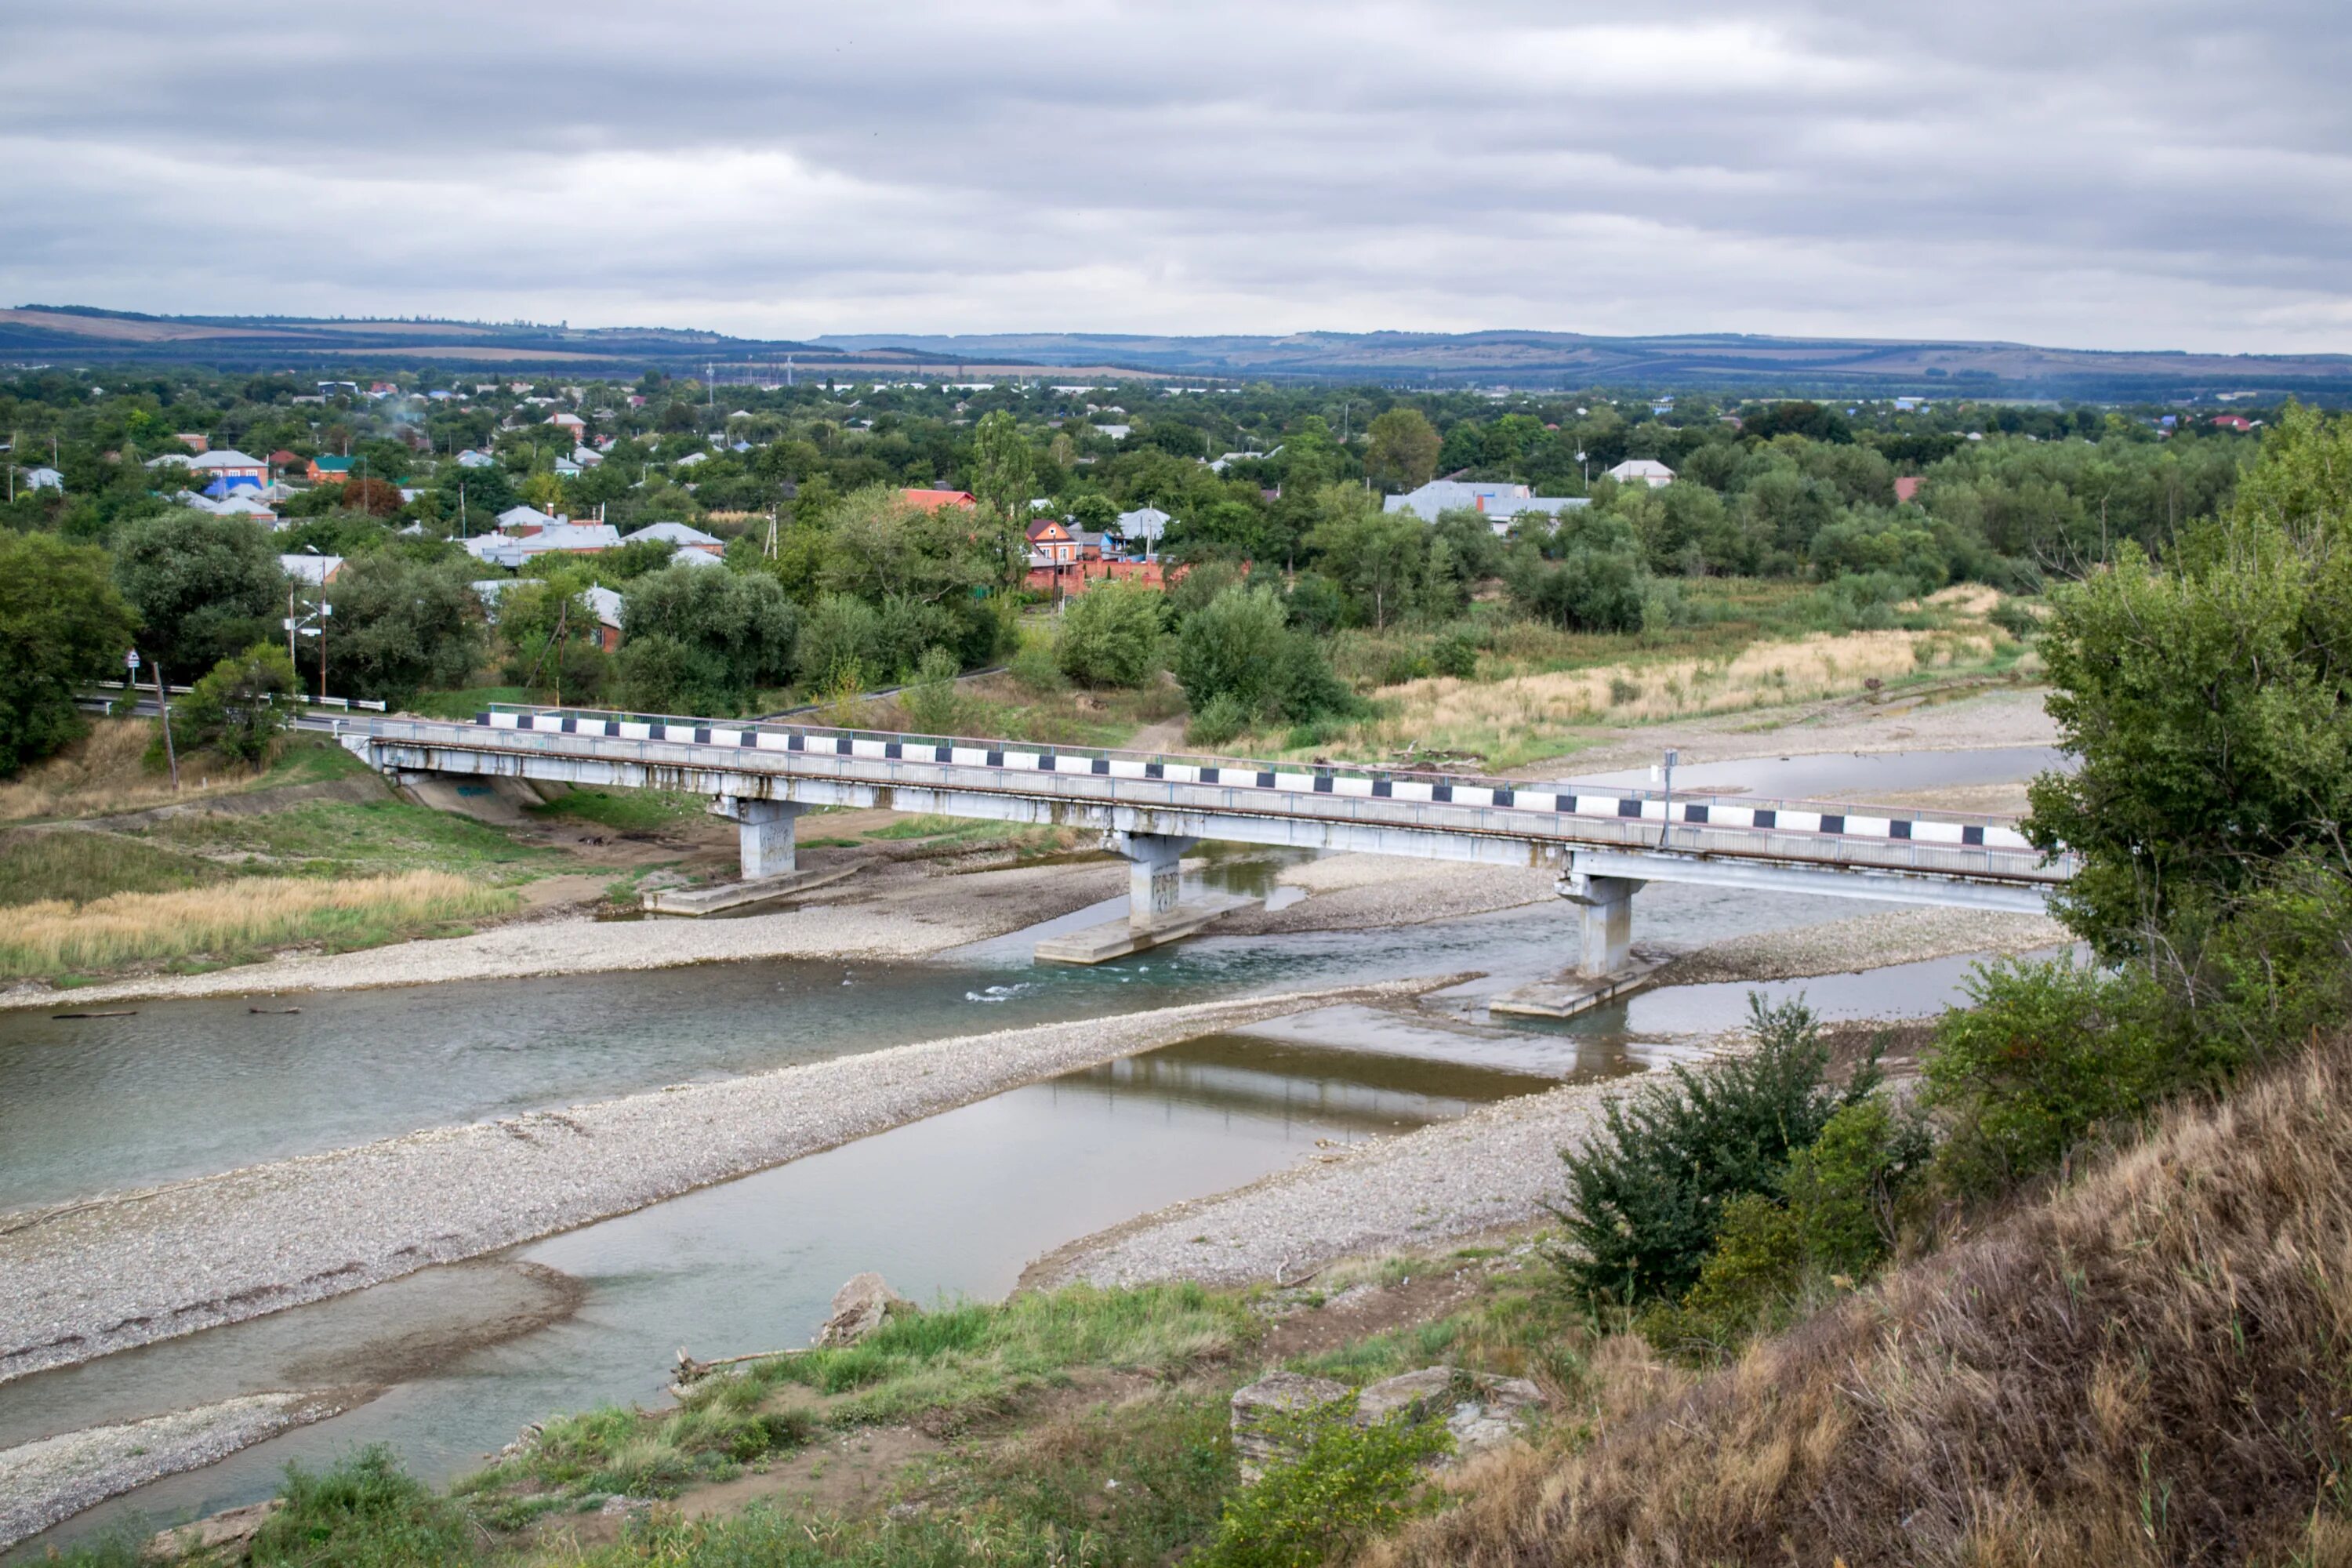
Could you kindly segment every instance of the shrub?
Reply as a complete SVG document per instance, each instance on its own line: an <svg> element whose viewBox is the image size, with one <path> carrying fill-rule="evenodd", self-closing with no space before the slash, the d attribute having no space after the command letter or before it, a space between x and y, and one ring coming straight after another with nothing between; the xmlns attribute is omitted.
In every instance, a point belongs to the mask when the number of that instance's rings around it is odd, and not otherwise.
<svg viewBox="0 0 2352 1568"><path fill-rule="evenodd" d="M1475 675L1478 652L1477 643L1470 637L1457 631L1439 639L1431 652L1429 662L1433 671L1439 675L1459 679L1470 679Z"/></svg>
<svg viewBox="0 0 2352 1568"><path fill-rule="evenodd" d="M1187 726L1186 738L1190 743L1209 747L1221 747L1233 742L1247 726L1249 715L1237 700L1229 695L1220 695L1193 713Z"/></svg>
<svg viewBox="0 0 2352 1568"><path fill-rule="evenodd" d="M320 1474L293 1464L288 1468L284 1507L263 1523L253 1541L249 1560L258 1565L298 1564L309 1568L371 1568L428 1563L467 1563L478 1558L474 1532L459 1509L405 1473L387 1447L373 1445Z"/></svg>
<svg viewBox="0 0 2352 1568"><path fill-rule="evenodd" d="M1160 658L1162 595L1135 584L1113 582L1097 585L1064 606L1055 637L1055 655L1058 668L1072 679L1087 686L1139 687L1159 670Z"/></svg>
<svg viewBox="0 0 2352 1568"><path fill-rule="evenodd" d="M1755 1050L1698 1069L1675 1067L1673 1079L1607 1106L1602 1131L1585 1147L1562 1150L1570 1192L1560 1213L1570 1243L1556 1258L1566 1284L1585 1300L1633 1303L1680 1296L1695 1283L1721 1227L1726 1203L1742 1194L1778 1194L1792 1152L1812 1143L1836 1110L1866 1096L1876 1081L1874 1068L1866 1066L1843 1095L1823 1083L1829 1055L1811 1011L1798 1000L1771 1007L1758 994L1750 996Z"/></svg>
<svg viewBox="0 0 2352 1568"><path fill-rule="evenodd" d="M1971 1005L1946 1013L1925 1066L1931 1101L1950 1122L1950 1134L1937 1162L1940 1178L1958 1193L1992 1193L2057 1162L2101 1121L2137 1109L2160 1090L2168 1075L2144 981L2105 973L2063 959L2040 963L2003 961L1979 967L1968 985Z"/></svg>
<svg viewBox="0 0 2352 1568"><path fill-rule="evenodd" d="M1398 1416L1369 1426L1359 1426L1338 1406L1324 1406L1282 1417L1269 1424L1274 1436L1297 1447L1296 1457L1270 1468L1261 1479L1228 1500L1215 1540L1193 1561L1211 1568L1313 1568L1349 1545L1392 1532L1415 1512L1425 1464L1453 1448L1451 1436L1442 1422Z"/></svg>
<svg viewBox="0 0 2352 1568"><path fill-rule="evenodd" d="M2003 598L1990 613L1987 618L1993 626L2021 640L2037 635L2042 629L2041 620L2029 607L2014 599Z"/></svg>
<svg viewBox="0 0 2352 1568"><path fill-rule="evenodd" d="M1013 680L1033 697L1046 697L1065 690L1069 683L1060 669L1052 644L1042 640L1026 640L1009 662L1008 669Z"/></svg>
<svg viewBox="0 0 2352 1568"><path fill-rule="evenodd" d="M923 654L913 679L898 695L898 702L919 731L949 736L959 732L969 716L969 706L957 685L958 665L954 655L946 648L934 647Z"/></svg>
<svg viewBox="0 0 2352 1568"><path fill-rule="evenodd" d="M1286 625L1282 606L1269 588L1229 590L1187 619L1179 637L1176 674L1197 714L1204 714L1221 699L1230 699L1250 721L1287 719L1301 721L1354 710L1360 704L1335 673L1319 642Z"/></svg>
<svg viewBox="0 0 2352 1568"><path fill-rule="evenodd" d="M1546 560L1529 550L1514 557L1507 577L1515 602L1529 616L1577 632L1629 632L1642 629L1647 574L1636 550L1578 548L1558 562Z"/></svg>
<svg viewBox="0 0 2352 1568"><path fill-rule="evenodd" d="M1734 1348L1748 1333L1773 1322L1813 1280L1853 1282L1874 1269L1893 1250L1897 1199L1927 1163L1931 1145L1923 1122L1896 1117L1881 1098L1848 1103L1830 1118L1815 1142L1791 1156L1781 1195L1743 1194L1726 1202L1717 1239L1692 1288L1676 1305L1654 1308L1642 1318L1643 1332L1659 1348L1714 1352Z"/></svg>
<svg viewBox="0 0 2352 1568"><path fill-rule="evenodd" d="M264 642L236 657L223 659L171 710L175 742L188 748L209 748L233 759L258 765L267 762L293 726L297 711L294 668L283 652Z"/></svg>
<svg viewBox="0 0 2352 1568"><path fill-rule="evenodd" d="M794 652L794 667L800 685L811 690L830 687L843 670L854 667L862 673L876 668L880 638L880 618L869 604L846 594L829 594L818 599L803 618Z"/></svg>

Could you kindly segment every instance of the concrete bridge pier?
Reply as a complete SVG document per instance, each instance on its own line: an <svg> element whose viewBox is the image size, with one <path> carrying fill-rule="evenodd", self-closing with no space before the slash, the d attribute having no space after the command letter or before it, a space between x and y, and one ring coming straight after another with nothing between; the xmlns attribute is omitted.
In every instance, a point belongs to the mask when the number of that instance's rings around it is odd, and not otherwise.
<svg viewBox="0 0 2352 1568"><path fill-rule="evenodd" d="M1574 973L1589 979L1600 980L1622 973L1632 964L1633 895L1646 884L1639 879L1571 872L1559 884L1561 895L1581 908L1580 952Z"/></svg>
<svg viewBox="0 0 2352 1568"><path fill-rule="evenodd" d="M1644 987L1657 965L1634 960L1632 951L1633 894L1645 885L1642 879L1589 873L1571 868L1556 885L1560 895L1580 907L1576 962L1562 976L1521 986L1489 1002L1490 1012L1564 1019Z"/></svg>
<svg viewBox="0 0 2352 1568"><path fill-rule="evenodd" d="M1181 858L1199 841L1192 837L1116 830L1105 833L1102 846L1129 861L1129 907L1128 918L1041 940L1034 950L1038 960L1090 965L1166 943L1196 932L1218 917L1250 901L1232 895L1211 895L1190 904L1180 902Z"/></svg>
<svg viewBox="0 0 2352 1568"><path fill-rule="evenodd" d="M793 873L796 868L795 820L807 807L797 803L721 795L710 809L713 814L730 818L738 824L740 875L743 881L756 881Z"/></svg>
<svg viewBox="0 0 2352 1568"><path fill-rule="evenodd" d="M1139 931L1165 922L1178 909L1181 880L1180 867L1182 855L1199 842L1193 837L1116 831L1107 836L1107 845L1130 862L1129 925Z"/></svg>

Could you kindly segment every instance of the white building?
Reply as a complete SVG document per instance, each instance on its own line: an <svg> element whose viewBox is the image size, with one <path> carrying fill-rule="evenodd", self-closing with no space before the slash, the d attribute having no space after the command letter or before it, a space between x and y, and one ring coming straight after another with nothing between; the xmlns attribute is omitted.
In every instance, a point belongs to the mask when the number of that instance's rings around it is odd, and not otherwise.
<svg viewBox="0 0 2352 1568"><path fill-rule="evenodd" d="M1129 545L1141 544L1149 554L1154 551L1163 537L1166 528L1173 520L1170 514L1155 507L1147 506L1119 515L1115 531Z"/></svg>
<svg viewBox="0 0 2352 1568"><path fill-rule="evenodd" d="M282 571L289 579L313 586L322 586L335 579L343 568L345 557L304 552L300 553L281 553L278 557Z"/></svg>
<svg viewBox="0 0 2352 1568"><path fill-rule="evenodd" d="M724 552L724 541L681 522L663 521L647 525L625 536L621 542L631 544L653 540L671 543L680 553L696 552L716 557Z"/></svg>
<svg viewBox="0 0 2352 1568"><path fill-rule="evenodd" d="M1506 531L1511 519L1528 511L1556 517L1562 511L1590 505L1588 498L1538 497L1525 484L1434 479L1411 492L1384 498L1383 510L1390 513L1410 512L1433 523L1444 511L1472 510L1486 515L1497 534Z"/></svg>
<svg viewBox="0 0 2352 1568"><path fill-rule="evenodd" d="M1673 482L1675 477L1675 472L1664 464L1654 459L1630 458L1605 471L1606 477L1622 484L1644 484L1654 489L1661 488Z"/></svg>

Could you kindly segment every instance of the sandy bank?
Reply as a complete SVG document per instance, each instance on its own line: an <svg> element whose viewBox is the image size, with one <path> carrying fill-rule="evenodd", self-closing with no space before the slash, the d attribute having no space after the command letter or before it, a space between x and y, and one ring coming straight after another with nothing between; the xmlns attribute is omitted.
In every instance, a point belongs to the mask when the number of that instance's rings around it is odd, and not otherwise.
<svg viewBox="0 0 2352 1568"><path fill-rule="evenodd" d="M163 1477L202 1467L287 1429L334 1415L366 1397L367 1390L258 1394L173 1414L57 1436L0 1451L0 1550L84 1509Z"/></svg>
<svg viewBox="0 0 2352 1568"><path fill-rule="evenodd" d="M1039 1079L1199 1035L1340 1001L1393 1000L1453 982L1437 978L1227 1001L933 1041L706 1084L681 1085L571 1109L439 1129L138 1192L0 1215L0 1274L12 1287L0 1300L0 1381L363 1288L426 1266L481 1255L804 1155Z"/></svg>

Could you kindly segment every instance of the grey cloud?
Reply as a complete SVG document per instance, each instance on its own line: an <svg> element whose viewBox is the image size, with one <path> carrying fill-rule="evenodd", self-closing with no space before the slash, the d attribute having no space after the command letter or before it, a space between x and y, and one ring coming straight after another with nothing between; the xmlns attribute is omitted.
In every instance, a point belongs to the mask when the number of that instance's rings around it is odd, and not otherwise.
<svg viewBox="0 0 2352 1568"><path fill-rule="evenodd" d="M2352 51L2338 5L2298 4L1888 6L1820 0L1697 1L1659 16L1591 4L1016 4L577 5L567 10L437 4L350 12L233 1L172 16L115 0L15 17L0 69L0 150L16 174L0 293L156 310L419 310L717 326L743 331L1551 327L1602 331L1736 330L2023 337L2087 345L2333 349L2352 331L2352 102L2339 89Z"/></svg>

